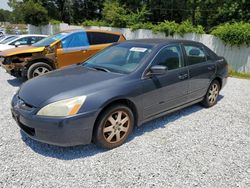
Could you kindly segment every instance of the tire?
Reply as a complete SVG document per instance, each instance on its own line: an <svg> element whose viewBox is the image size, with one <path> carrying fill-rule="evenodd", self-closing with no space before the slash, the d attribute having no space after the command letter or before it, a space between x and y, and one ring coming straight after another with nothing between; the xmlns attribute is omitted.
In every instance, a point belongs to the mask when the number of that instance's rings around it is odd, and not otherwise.
<svg viewBox="0 0 250 188"><path fill-rule="evenodd" d="M132 112L130 108L124 105L114 105L105 110L100 116L97 121L95 125L93 135L93 139L94 143L100 147L107 149L112 149L121 145L125 142L132 131L134 126L134 117ZM121 118L118 117L120 116Z"/></svg>
<svg viewBox="0 0 250 188"><path fill-rule="evenodd" d="M218 96L219 96L220 88L220 83L216 80L214 80L210 85L206 94L202 102L202 105L207 108L214 106L217 102Z"/></svg>
<svg viewBox="0 0 250 188"><path fill-rule="evenodd" d="M27 74L27 78L30 79L34 78L35 77L40 76L48 72L53 70L51 66L46 63L40 62L39 62L32 64L28 69Z"/></svg>

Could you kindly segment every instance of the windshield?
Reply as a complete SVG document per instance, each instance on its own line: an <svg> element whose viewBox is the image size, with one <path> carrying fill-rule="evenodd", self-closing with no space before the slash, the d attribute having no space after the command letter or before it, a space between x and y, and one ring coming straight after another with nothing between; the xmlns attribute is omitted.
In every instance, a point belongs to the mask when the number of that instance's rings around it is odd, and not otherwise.
<svg viewBox="0 0 250 188"><path fill-rule="evenodd" d="M18 38L17 36L11 36L7 38L0 42L0 44L6 44Z"/></svg>
<svg viewBox="0 0 250 188"><path fill-rule="evenodd" d="M113 72L125 74L128 74L132 72L139 66L142 61L142 59L148 55L152 50L153 45L139 44L122 43L117 45L110 47L99 53L95 56L86 61L83 65L83 66L100 70L108 72Z"/></svg>
<svg viewBox="0 0 250 188"><path fill-rule="evenodd" d="M68 33L61 33L45 38L34 44L31 46L38 47L43 47L48 46L54 42L61 39L65 37Z"/></svg>

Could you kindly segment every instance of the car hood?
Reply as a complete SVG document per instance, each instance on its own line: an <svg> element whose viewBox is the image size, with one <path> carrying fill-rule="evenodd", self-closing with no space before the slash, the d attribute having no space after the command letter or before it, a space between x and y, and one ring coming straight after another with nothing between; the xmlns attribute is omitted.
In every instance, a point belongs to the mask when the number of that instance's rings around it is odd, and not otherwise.
<svg viewBox="0 0 250 188"><path fill-rule="evenodd" d="M13 48L11 49L10 49L0 52L0 57L1 56L5 56L3 57L16 55L18 54L29 53L34 53L41 52L43 51L45 47L38 47L28 46L16 47L10 46ZM1 51L2 48L0 44L0 51ZM7 46L9 46L8 44Z"/></svg>
<svg viewBox="0 0 250 188"><path fill-rule="evenodd" d="M81 65L75 65L71 67L63 69L48 73L48 74L32 79L23 84L18 92L18 96L28 104L36 107L40 107L45 104L69 98L77 96L87 95L91 94L95 92L100 92L100 90L110 87L115 83L117 83L119 78L123 77L123 75L114 73L110 73L90 69L86 68Z"/></svg>

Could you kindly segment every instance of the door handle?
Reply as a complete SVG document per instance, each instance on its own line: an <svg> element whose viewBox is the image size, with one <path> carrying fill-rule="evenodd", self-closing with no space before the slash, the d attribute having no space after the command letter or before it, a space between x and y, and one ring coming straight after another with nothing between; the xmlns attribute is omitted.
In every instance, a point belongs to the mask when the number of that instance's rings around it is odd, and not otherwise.
<svg viewBox="0 0 250 188"><path fill-rule="evenodd" d="M182 74L177 77L181 80L187 79L188 78L188 74Z"/></svg>
<svg viewBox="0 0 250 188"><path fill-rule="evenodd" d="M208 70L214 70L215 68L215 66L210 66L209 65Z"/></svg>

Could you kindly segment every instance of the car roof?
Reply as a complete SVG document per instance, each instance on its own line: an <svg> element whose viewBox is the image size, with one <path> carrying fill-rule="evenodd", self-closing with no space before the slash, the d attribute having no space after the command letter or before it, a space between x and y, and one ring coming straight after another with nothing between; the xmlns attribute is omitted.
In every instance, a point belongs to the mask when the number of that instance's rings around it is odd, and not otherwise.
<svg viewBox="0 0 250 188"><path fill-rule="evenodd" d="M87 32L98 32L112 34L118 35L122 35L122 33L118 32L108 31L104 30L92 29L85 29L87 30L83 29L73 29L71 30L66 30L59 32L62 33L75 33L84 31Z"/></svg>
<svg viewBox="0 0 250 188"><path fill-rule="evenodd" d="M194 41L190 40L176 39L157 38L150 38L148 39L142 39L128 40L123 42L126 43L139 43L143 44L160 45L165 45L173 43L191 43L202 44L199 42Z"/></svg>

